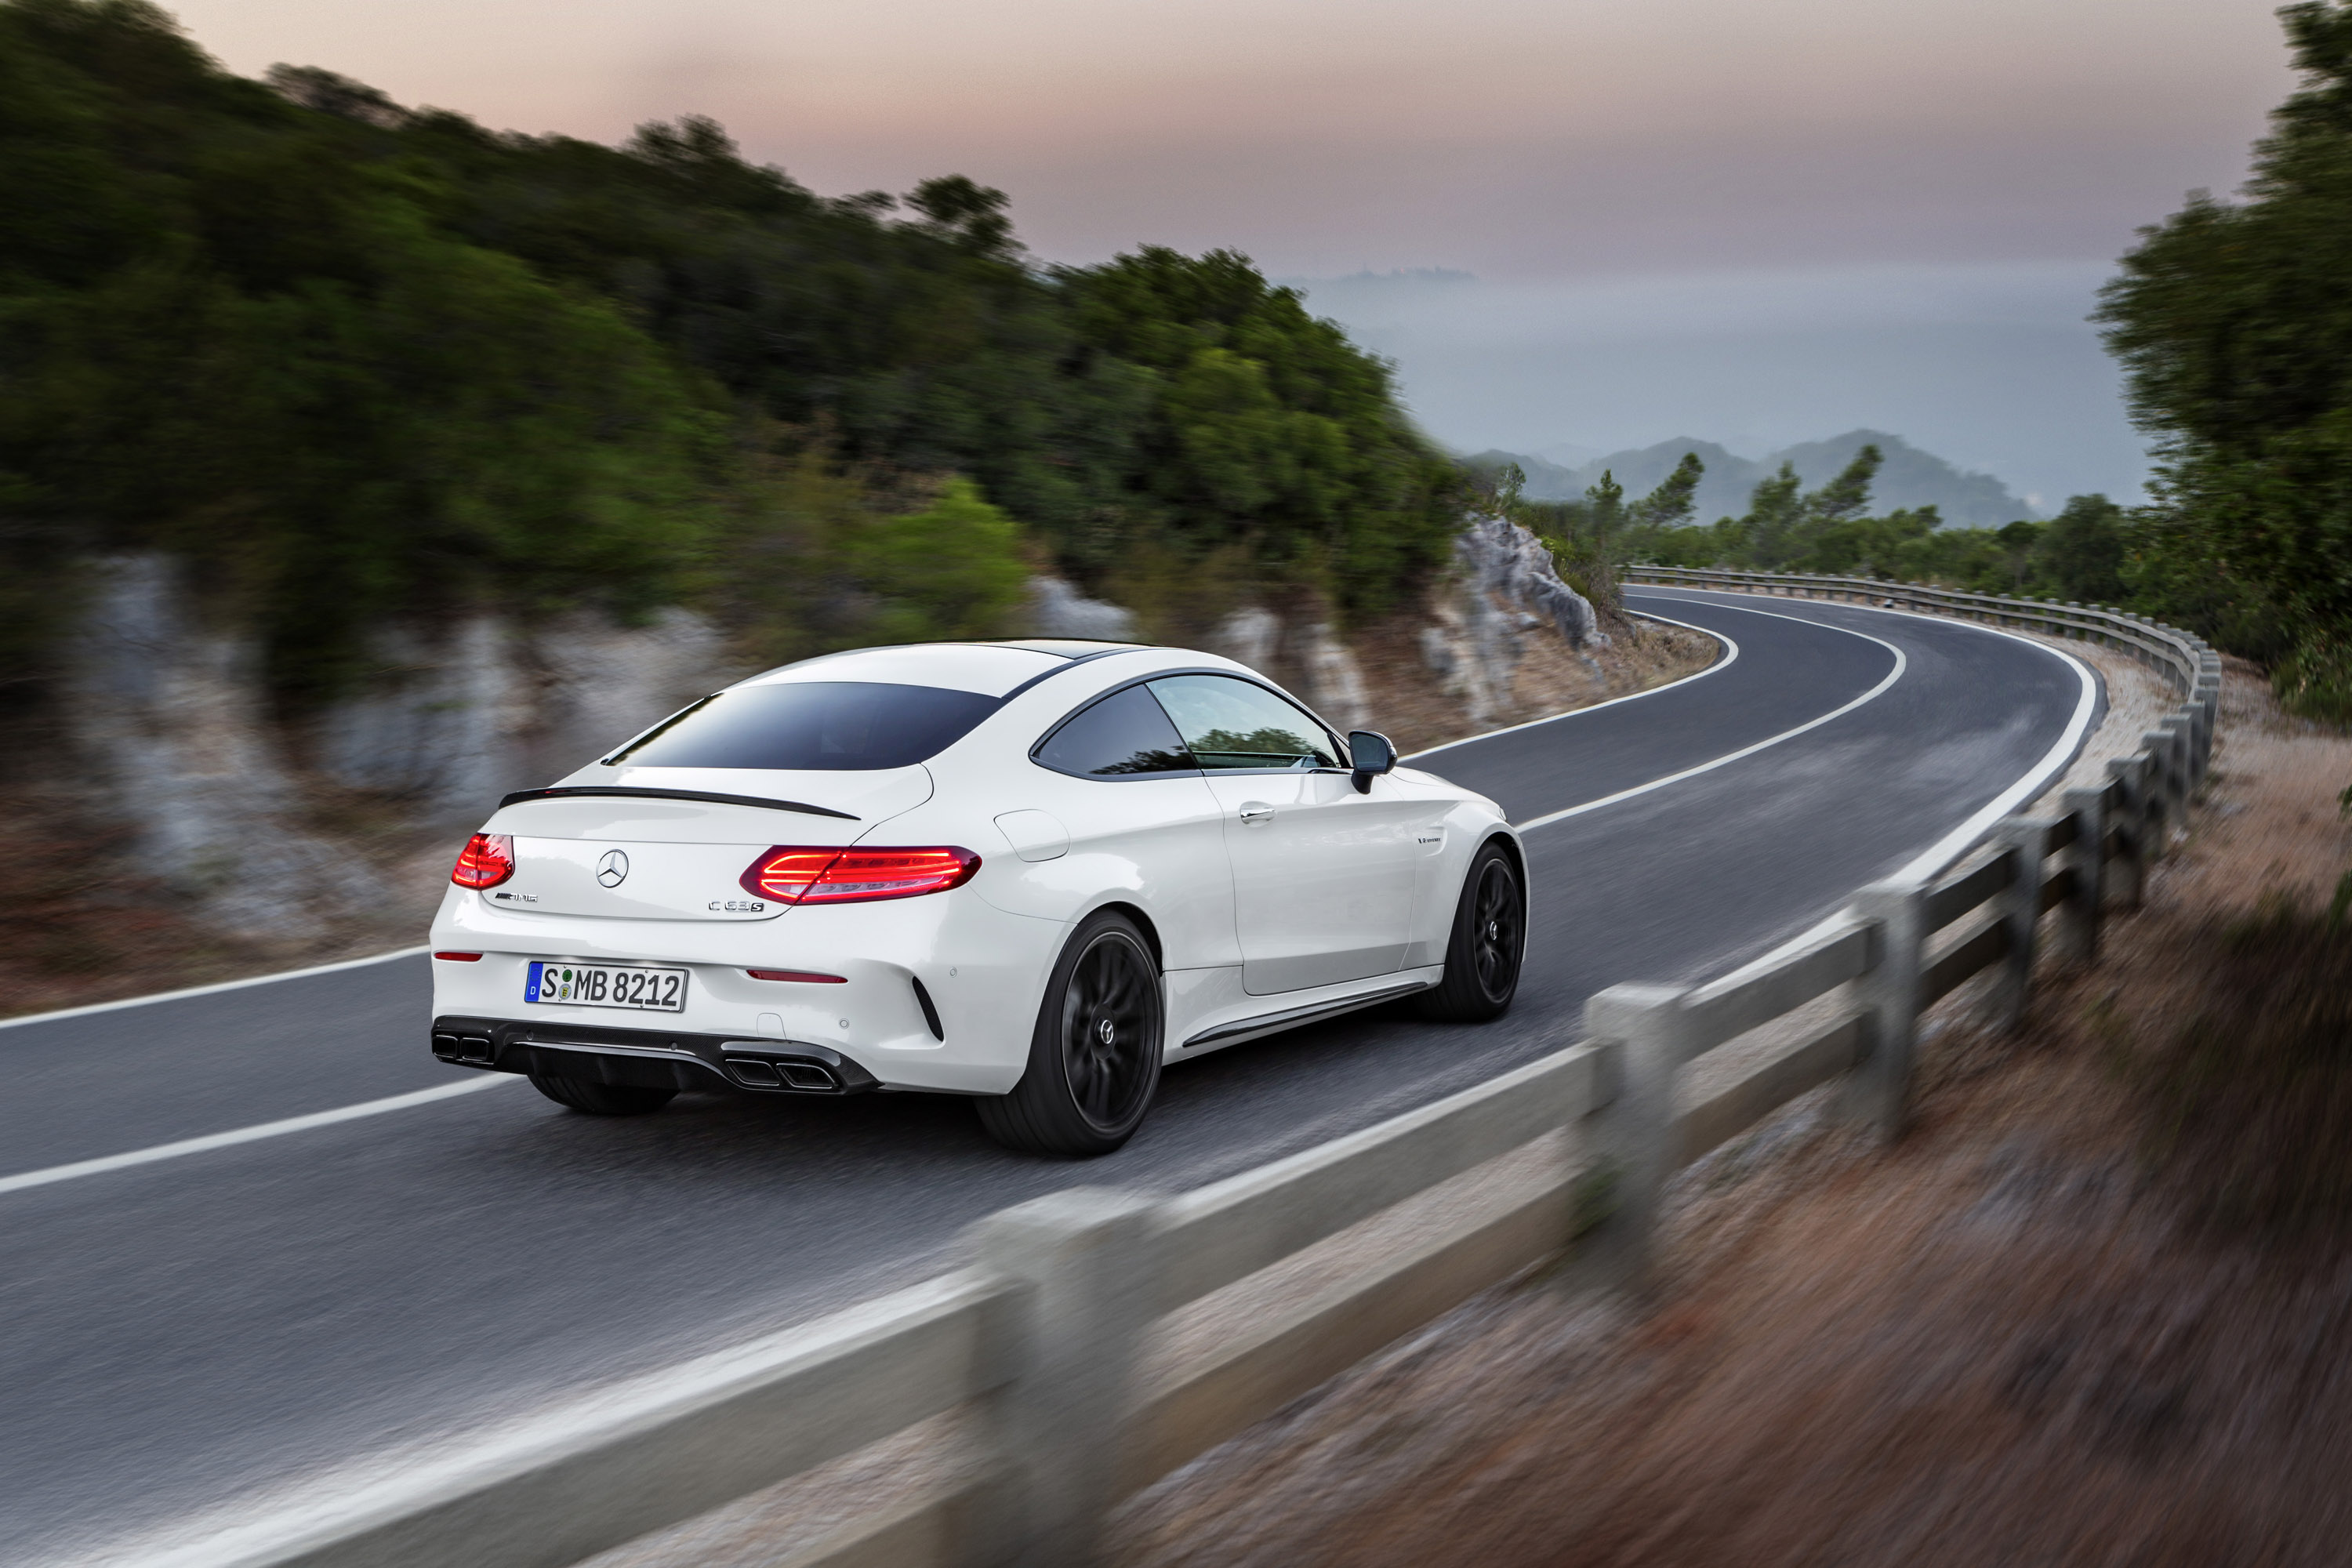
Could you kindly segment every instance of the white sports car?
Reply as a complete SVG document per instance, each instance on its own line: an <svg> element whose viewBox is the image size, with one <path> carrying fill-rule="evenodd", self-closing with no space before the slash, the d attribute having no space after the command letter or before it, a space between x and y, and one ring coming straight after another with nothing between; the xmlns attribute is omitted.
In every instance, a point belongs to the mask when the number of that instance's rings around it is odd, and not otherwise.
<svg viewBox="0 0 2352 1568"><path fill-rule="evenodd" d="M843 1094L879 1089L972 1095L984 1128L1007 1145L1041 1153L1091 1156L1120 1147L1145 1116L1165 1063L1407 994L1437 1019L1491 1019L1514 997L1528 921L1526 858L1496 805L1425 773L1400 769L1383 735L1357 731L1343 742L1303 705L1240 663L1184 649L1044 640L882 647L818 658L757 676L698 701L551 787L510 795L465 848L433 927L436 1056L454 1064L523 1074L564 1106L604 1115L653 1111L686 1089Z"/></svg>

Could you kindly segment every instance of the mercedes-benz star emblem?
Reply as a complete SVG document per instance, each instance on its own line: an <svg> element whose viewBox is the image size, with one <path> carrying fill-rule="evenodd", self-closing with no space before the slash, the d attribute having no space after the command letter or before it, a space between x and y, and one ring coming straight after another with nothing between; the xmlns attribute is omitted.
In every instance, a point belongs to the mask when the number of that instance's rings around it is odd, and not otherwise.
<svg viewBox="0 0 2352 1568"><path fill-rule="evenodd" d="M1098 1023L1098 1032L1101 1042L1107 1048L1115 1043L1115 1026L1111 1020L1105 1018Z"/></svg>
<svg viewBox="0 0 2352 1568"><path fill-rule="evenodd" d="M603 887L609 889L616 887L626 879L629 871L629 858L623 850L614 849L606 852L599 860L595 878Z"/></svg>

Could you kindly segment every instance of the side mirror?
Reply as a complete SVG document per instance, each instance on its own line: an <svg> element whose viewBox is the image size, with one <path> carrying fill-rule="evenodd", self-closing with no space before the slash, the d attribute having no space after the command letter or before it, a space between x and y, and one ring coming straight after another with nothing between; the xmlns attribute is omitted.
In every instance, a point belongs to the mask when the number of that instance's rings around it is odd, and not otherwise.
<svg viewBox="0 0 2352 1568"><path fill-rule="evenodd" d="M1358 793L1369 793L1372 777L1390 773L1395 765L1397 758L1393 743L1384 735L1377 731L1355 731L1349 735L1349 745L1353 763L1352 783Z"/></svg>

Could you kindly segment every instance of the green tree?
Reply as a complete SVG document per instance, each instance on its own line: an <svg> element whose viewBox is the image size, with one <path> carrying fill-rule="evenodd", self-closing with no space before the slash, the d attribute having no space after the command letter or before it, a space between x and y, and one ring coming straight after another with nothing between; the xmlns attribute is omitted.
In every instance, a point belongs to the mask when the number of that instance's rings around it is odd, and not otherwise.
<svg viewBox="0 0 2352 1568"><path fill-rule="evenodd" d="M1021 598L1028 575L1015 522L982 498L971 480L950 479L936 501L920 510L865 523L844 541L843 562L856 584L882 602L871 629L881 640L906 641L988 637L1003 634L1003 621Z"/></svg>
<svg viewBox="0 0 2352 1568"><path fill-rule="evenodd" d="M1389 366L1355 347L1334 323L1309 316L1296 290L1271 286L1244 257L1220 250L1194 259L1154 246L1100 267L1061 273L1077 305L1080 337L1092 348L1152 372L1156 395L1127 473L1127 490L1190 553L1246 541L1272 573L1327 590L1348 610L1383 608L1413 575L1443 562L1464 492L1462 476L1408 424L1395 401Z"/></svg>
<svg viewBox="0 0 2352 1568"><path fill-rule="evenodd" d="M1685 452L1673 471L1652 491L1631 508L1631 521L1635 526L1655 529L1686 527L1694 517L1696 490L1705 474L1705 464L1695 453Z"/></svg>
<svg viewBox="0 0 2352 1568"><path fill-rule="evenodd" d="M2040 574L2056 598L2093 605L2121 605L2128 595L2123 574L2130 544L2125 510L2102 494L2071 497L2056 518L2042 529L2038 547Z"/></svg>
<svg viewBox="0 0 2352 1568"><path fill-rule="evenodd" d="M2335 0L2303 0L2280 10L2302 86L2275 114L2241 203L2221 203L2202 195L2144 236L2102 298L2107 343L2125 366L2134 417L2156 441L2160 461L2155 497L2126 577L2147 607L2198 627L2226 647L2280 662L2281 694L2310 711L2352 716L2352 672L2342 651L2352 637L2352 7Z"/></svg>

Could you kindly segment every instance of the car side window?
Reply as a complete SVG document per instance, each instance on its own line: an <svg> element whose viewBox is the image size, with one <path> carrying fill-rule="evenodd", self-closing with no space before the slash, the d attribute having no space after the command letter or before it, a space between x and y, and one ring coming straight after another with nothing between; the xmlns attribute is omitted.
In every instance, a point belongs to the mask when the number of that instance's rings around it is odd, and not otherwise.
<svg viewBox="0 0 2352 1568"><path fill-rule="evenodd" d="M1115 693L1080 710L1050 734L1033 754L1045 767L1083 777L1118 778L1198 773L1199 768L1164 711L1142 686L1134 686Z"/></svg>
<svg viewBox="0 0 2352 1568"><path fill-rule="evenodd" d="M1343 767L1338 744L1318 722L1292 704L1261 687L1230 677L1205 674L1168 677L1148 683L1195 759L1206 770L1316 769Z"/></svg>

